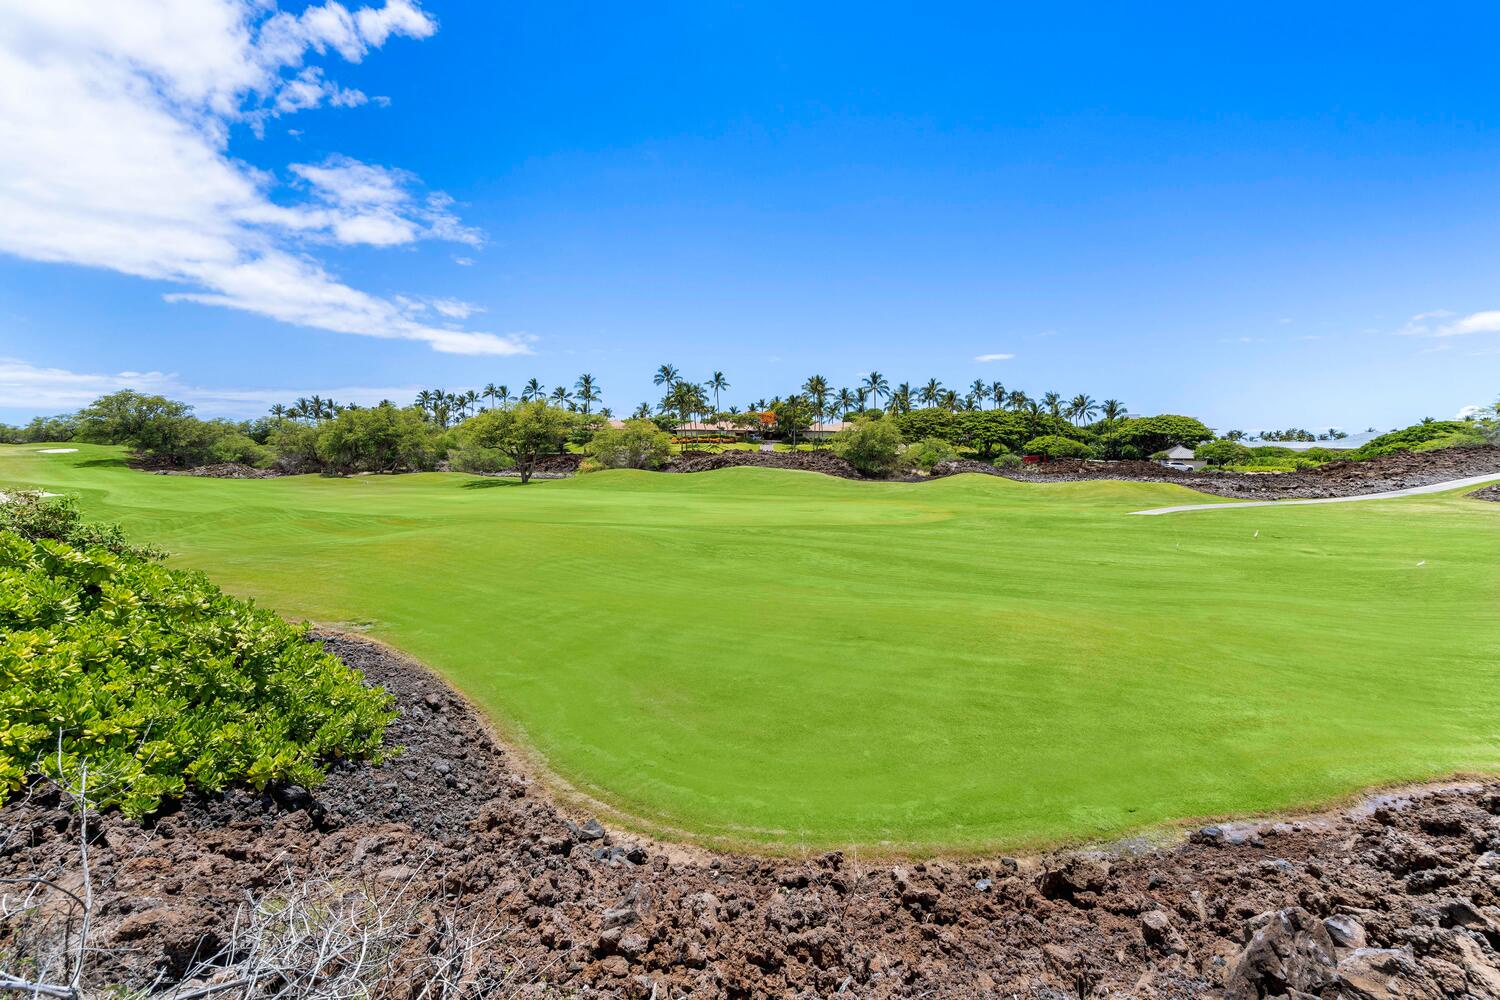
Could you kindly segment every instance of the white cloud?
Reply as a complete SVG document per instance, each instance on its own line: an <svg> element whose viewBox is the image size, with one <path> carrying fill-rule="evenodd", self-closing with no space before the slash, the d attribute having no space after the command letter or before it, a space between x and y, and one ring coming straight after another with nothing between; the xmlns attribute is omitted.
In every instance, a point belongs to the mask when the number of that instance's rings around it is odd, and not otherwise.
<svg viewBox="0 0 1500 1000"><path fill-rule="evenodd" d="M1500 333L1500 310L1490 310L1475 312L1455 319L1456 314L1446 309L1414 315L1398 333L1405 336L1449 337L1476 334Z"/></svg>
<svg viewBox="0 0 1500 1000"><path fill-rule="evenodd" d="M370 405L387 398L403 403L409 402L419 389L415 386L363 387L359 386L270 388L213 388L188 385L175 375L161 372L80 373L63 369L38 367L19 360L0 357L0 396L7 408L49 414L77 409L108 393L126 389L164 395L193 404L206 416L253 416L263 414L270 404L316 394L339 401Z"/></svg>
<svg viewBox="0 0 1500 1000"><path fill-rule="evenodd" d="M1010 360L1014 359L1015 355L1008 353L990 353L975 356L973 361L983 363Z"/></svg>
<svg viewBox="0 0 1500 1000"><path fill-rule="evenodd" d="M1497 408L1493 405L1471 404L1461 408L1456 415L1455 419L1464 420L1469 418L1495 414Z"/></svg>
<svg viewBox="0 0 1500 1000"><path fill-rule="evenodd" d="M291 164L290 171L303 180L315 199L327 207L304 210L300 222L306 227L328 231L338 243L387 246L434 238L480 246L484 239L478 230L465 226L451 210L452 200L439 192L428 193L420 200L412 194L418 179L407 171L363 163L347 157L333 156L321 164Z"/></svg>
<svg viewBox="0 0 1500 1000"><path fill-rule="evenodd" d="M275 178L229 156L229 132L237 124L262 125L266 119L325 102L349 106L365 98L325 79L322 68L303 66L307 54L333 51L355 62L394 36L425 37L437 29L434 21L408 0L349 11L336 1L310 7L296 17L263 0L57 0L0 0L0 192L0 251L30 259L103 268L186 286L168 299L224 306L334 332L425 342L441 352L502 355L528 352L528 338L430 326L412 319L393 300L349 286L304 251L309 241L387 246L434 238L478 245L481 234L458 221L445 194L417 194L413 175L340 157L293 170L309 194L299 201L274 191Z"/></svg>

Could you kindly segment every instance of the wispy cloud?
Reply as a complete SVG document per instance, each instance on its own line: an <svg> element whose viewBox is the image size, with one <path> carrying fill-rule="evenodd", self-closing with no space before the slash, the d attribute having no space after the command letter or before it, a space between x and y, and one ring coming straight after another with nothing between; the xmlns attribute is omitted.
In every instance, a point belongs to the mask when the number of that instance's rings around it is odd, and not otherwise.
<svg viewBox="0 0 1500 1000"><path fill-rule="evenodd" d="M307 60L330 53L355 63L394 37L426 38L438 27L414 0L395 0L350 11L335 0L306 7L298 16L276 9L274 1L218 0L50 0L32 4L6 4L0 23L0 183L0 251L38 261L79 264L184 286L167 300L229 307L324 331L422 342L447 353L505 355L529 352L525 338L430 325L410 316L391 298L352 287L306 252L318 243L394 246L430 238L478 246L483 237L458 219L446 194L424 191L411 173L336 156L316 164L289 164L291 187L229 155L229 134L236 125L261 130L268 120L322 105L353 107L367 100L360 92L339 86Z"/></svg>
<svg viewBox="0 0 1500 1000"><path fill-rule="evenodd" d="M270 404L316 394L342 401L369 405L387 398L404 403L413 399L418 387L405 385L370 387L365 386L203 387L184 382L177 375L158 371L124 371L113 373L81 372L32 365L18 359L0 358L0 398L8 408L39 413L55 413L80 408L102 395L125 389L164 395L193 404L209 416L250 416L262 414Z"/></svg>
<svg viewBox="0 0 1500 1000"><path fill-rule="evenodd" d="M1447 310L1437 310L1413 316L1397 333L1404 336L1447 337L1493 333L1500 333L1500 310L1489 310L1476 312L1461 316Z"/></svg>
<svg viewBox="0 0 1500 1000"><path fill-rule="evenodd" d="M989 353L975 356L973 360L980 363L985 363L1010 360L1014 359L1016 355L1009 353Z"/></svg>

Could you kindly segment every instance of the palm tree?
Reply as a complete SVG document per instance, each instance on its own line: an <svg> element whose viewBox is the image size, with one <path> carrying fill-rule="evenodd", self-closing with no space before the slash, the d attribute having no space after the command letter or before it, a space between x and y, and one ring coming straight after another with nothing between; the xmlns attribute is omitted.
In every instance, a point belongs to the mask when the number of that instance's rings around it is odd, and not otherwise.
<svg viewBox="0 0 1500 1000"><path fill-rule="evenodd" d="M1107 399L1102 404L1100 410L1102 418L1107 425L1111 425L1117 420L1125 416L1126 408L1122 402L1116 399Z"/></svg>
<svg viewBox="0 0 1500 1000"><path fill-rule="evenodd" d="M468 415L472 415L476 409L481 394L476 390L470 389L463 393L460 398L462 408Z"/></svg>
<svg viewBox="0 0 1500 1000"><path fill-rule="evenodd" d="M730 384L722 371L714 371L706 387L713 392L715 413L719 412L720 406L720 393L730 388Z"/></svg>
<svg viewBox="0 0 1500 1000"><path fill-rule="evenodd" d="M499 403L501 407L506 407L515 398L510 395L509 385L501 384L497 388L497 394Z"/></svg>
<svg viewBox="0 0 1500 1000"><path fill-rule="evenodd" d="M935 378L931 378L919 391L919 400L928 407L936 405L940 400L943 390L941 382Z"/></svg>
<svg viewBox="0 0 1500 1000"><path fill-rule="evenodd" d="M521 394L522 401L532 401L545 396L545 387L539 383L538 379L531 377L523 388Z"/></svg>
<svg viewBox="0 0 1500 1000"><path fill-rule="evenodd" d="M835 396L835 401L840 419L844 418L854 406L857 400L857 396L846 387L839 389Z"/></svg>
<svg viewBox="0 0 1500 1000"><path fill-rule="evenodd" d="M283 404L275 403L270 406L270 414L279 424L285 418L288 412L288 408Z"/></svg>
<svg viewBox="0 0 1500 1000"><path fill-rule="evenodd" d="M1003 407L1006 396L1006 391L1004 385L998 380L991 383L988 387L987 392L997 408Z"/></svg>
<svg viewBox="0 0 1500 1000"><path fill-rule="evenodd" d="M585 415L589 414L591 405L600 398L599 390L593 376L588 373L581 374L575 384L582 410Z"/></svg>
<svg viewBox="0 0 1500 1000"><path fill-rule="evenodd" d="M1056 418L1060 418L1061 414L1062 398L1058 392L1052 391L1048 391L1042 398L1041 402L1049 414Z"/></svg>
<svg viewBox="0 0 1500 1000"><path fill-rule="evenodd" d="M500 393L499 388L493 382L486 384L483 390L483 397L491 402L493 406Z"/></svg>
<svg viewBox="0 0 1500 1000"><path fill-rule="evenodd" d="M872 408L880 408L882 398L888 398L890 394L889 384L886 378L877 371L870 371L863 381L863 388L869 394L872 404Z"/></svg>
<svg viewBox="0 0 1500 1000"><path fill-rule="evenodd" d="M830 391L826 378L816 374L807 378L802 387L803 393L812 403L816 420L821 421L827 412Z"/></svg>
<svg viewBox="0 0 1500 1000"><path fill-rule="evenodd" d="M957 412L960 407L958 393L954 390L948 389L941 392L940 404L942 408L952 412Z"/></svg>
<svg viewBox="0 0 1500 1000"><path fill-rule="evenodd" d="M989 386L981 379L976 378L970 385L969 396L973 399L981 403L989 397Z"/></svg>
<svg viewBox="0 0 1500 1000"><path fill-rule="evenodd" d="M564 406L570 403L572 399L571 393L565 386L558 386L552 392L550 397L553 402L559 406Z"/></svg>
<svg viewBox="0 0 1500 1000"><path fill-rule="evenodd" d="M677 369L669 364L663 364L657 370L653 378L653 384L659 386L665 386L669 388L677 383L680 379L680 375Z"/></svg>
<svg viewBox="0 0 1500 1000"><path fill-rule="evenodd" d="M1234 442L1238 442L1242 440L1246 437L1246 431L1235 429L1227 432L1223 435L1225 439Z"/></svg>
<svg viewBox="0 0 1500 1000"><path fill-rule="evenodd" d="M1025 408L1030 401L1029 397L1023 390L1014 390L1009 393L1007 398L1009 407L1013 410L1018 412Z"/></svg>
<svg viewBox="0 0 1500 1000"><path fill-rule="evenodd" d="M1079 393L1069 403L1070 416L1080 423L1089 423L1100 408L1097 403L1090 395Z"/></svg>
<svg viewBox="0 0 1500 1000"><path fill-rule="evenodd" d="M902 414L911 412L913 390L909 383L903 382L898 385L891 395L890 408L893 413Z"/></svg>
<svg viewBox="0 0 1500 1000"><path fill-rule="evenodd" d="M1041 415L1044 411L1043 404L1028 399L1023 405L1028 427L1028 439L1036 437Z"/></svg>

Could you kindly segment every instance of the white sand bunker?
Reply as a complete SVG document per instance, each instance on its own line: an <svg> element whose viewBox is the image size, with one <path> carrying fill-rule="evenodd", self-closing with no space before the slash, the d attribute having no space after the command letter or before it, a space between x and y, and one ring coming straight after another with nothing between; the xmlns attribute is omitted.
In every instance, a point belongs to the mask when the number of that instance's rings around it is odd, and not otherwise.
<svg viewBox="0 0 1500 1000"><path fill-rule="evenodd" d="M75 453L79 450L75 448L53 448L49 449L39 449L37 453L44 454L60 454Z"/></svg>

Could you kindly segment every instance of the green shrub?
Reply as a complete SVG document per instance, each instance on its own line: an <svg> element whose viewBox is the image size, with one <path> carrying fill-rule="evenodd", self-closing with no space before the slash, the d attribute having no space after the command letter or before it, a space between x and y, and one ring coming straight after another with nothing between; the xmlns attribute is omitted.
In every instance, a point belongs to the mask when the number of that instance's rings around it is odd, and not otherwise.
<svg viewBox="0 0 1500 1000"><path fill-rule="evenodd" d="M1200 444L1195 450L1195 458L1203 460L1210 466L1223 466L1243 462L1251 457L1251 449L1236 442L1222 439Z"/></svg>
<svg viewBox="0 0 1500 1000"><path fill-rule="evenodd" d="M223 593L204 577L97 547L81 550L53 540L31 541L10 531L0 533L0 802L38 772L75 786L86 766L91 800L101 807L117 806L130 816L143 816L190 787L211 793L241 780L257 787L283 781L311 787L322 781L329 759L377 755L386 725L394 718L391 699L384 691L365 687L360 674L306 640L307 630Z"/></svg>
<svg viewBox="0 0 1500 1000"><path fill-rule="evenodd" d="M670 459L673 438L648 419L632 419L624 422L624 426L619 428L607 427L597 431L589 443L588 452L601 468L658 469Z"/></svg>
<svg viewBox="0 0 1500 1000"><path fill-rule="evenodd" d="M1064 458L1086 458L1094 456L1094 449L1080 441L1056 435L1045 435L1031 439L1024 446L1025 454L1038 455L1053 459Z"/></svg>
<svg viewBox="0 0 1500 1000"><path fill-rule="evenodd" d="M1428 446L1422 450L1433 450L1451 446L1454 439L1474 436L1474 429L1461 421L1446 421L1430 420L1378 436L1351 453L1348 457L1359 460L1382 456L1405 450L1411 450L1419 446Z"/></svg>
<svg viewBox="0 0 1500 1000"><path fill-rule="evenodd" d="M36 493L11 494L9 501L0 505L0 531L12 532L28 541L58 541L75 548L102 548L113 554L141 559L160 559L166 554L151 547L129 544L119 526L85 522L73 497L42 497Z"/></svg>
<svg viewBox="0 0 1500 1000"><path fill-rule="evenodd" d="M929 472L939 463L956 459L958 454L947 441L937 438L928 438L908 446L903 457L914 467Z"/></svg>
<svg viewBox="0 0 1500 1000"><path fill-rule="evenodd" d="M497 449L486 448L471 444L464 444L449 450L448 457L450 468L455 471L473 474L483 474L499 472L511 464L509 458Z"/></svg>
<svg viewBox="0 0 1500 1000"><path fill-rule="evenodd" d="M861 472L870 475L887 475L897 466L902 446L902 435L894 420L879 418L864 418L834 436L833 450Z"/></svg>
<svg viewBox="0 0 1500 1000"><path fill-rule="evenodd" d="M325 421L317 429L317 453L326 470L343 474L358 472L392 473L402 471L425 471L435 467L438 455L435 447L441 430L430 425L416 408L399 408L389 403L373 407L343 410L333 419Z"/></svg>
<svg viewBox="0 0 1500 1000"><path fill-rule="evenodd" d="M1021 457L1011 453L1007 452L997 455L994 459L992 465L997 468L1011 468L1020 466L1024 463Z"/></svg>

